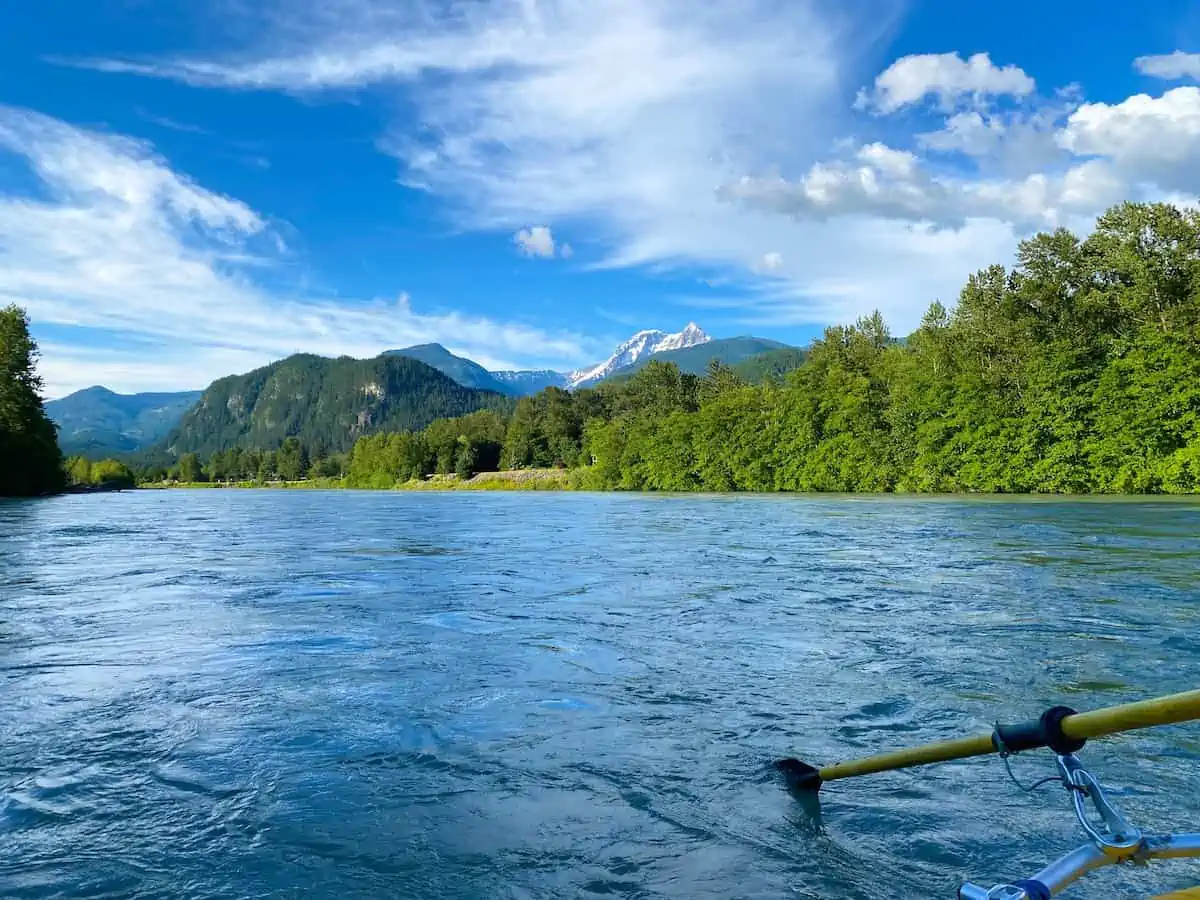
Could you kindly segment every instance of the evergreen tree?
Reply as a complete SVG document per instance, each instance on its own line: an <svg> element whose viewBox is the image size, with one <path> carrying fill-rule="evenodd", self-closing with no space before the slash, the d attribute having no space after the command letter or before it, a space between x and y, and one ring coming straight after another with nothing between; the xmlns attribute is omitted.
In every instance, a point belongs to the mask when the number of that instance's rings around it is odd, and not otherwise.
<svg viewBox="0 0 1200 900"><path fill-rule="evenodd" d="M206 479L198 455L194 453L185 453L180 457L178 466L179 470L179 481L186 483L199 483Z"/></svg>
<svg viewBox="0 0 1200 900"><path fill-rule="evenodd" d="M292 436L285 439L282 443L276 455L276 470L281 479L287 481L298 481L306 476L309 465L306 449L297 437Z"/></svg>
<svg viewBox="0 0 1200 900"><path fill-rule="evenodd" d="M58 446L56 428L45 413L41 394L43 383L36 371L38 350L29 330L29 321L23 309L13 305L0 310L0 496L34 496L60 491L65 483L62 454Z"/></svg>

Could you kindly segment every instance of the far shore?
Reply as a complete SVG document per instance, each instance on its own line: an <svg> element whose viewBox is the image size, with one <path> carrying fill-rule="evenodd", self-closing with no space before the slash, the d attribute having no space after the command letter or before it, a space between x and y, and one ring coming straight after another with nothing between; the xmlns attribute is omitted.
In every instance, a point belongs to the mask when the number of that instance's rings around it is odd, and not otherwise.
<svg viewBox="0 0 1200 900"><path fill-rule="evenodd" d="M574 487L570 470L562 469L528 469L493 472L483 472L467 478L452 474L437 474L396 484L383 490L429 491L446 490L485 490L508 491L531 490L570 490ZM294 481L273 480L269 481L171 482L157 482L140 484L137 489L148 490L179 489L283 489L336 490L350 488L345 479L324 477Z"/></svg>
<svg viewBox="0 0 1200 900"><path fill-rule="evenodd" d="M589 491L582 470L556 469L531 469L479 473L466 479L454 474L430 475L423 479L398 483L388 487L364 488L350 487L344 478L325 477L295 481L181 482L147 483L122 490L220 489L410 491L432 492L467 491ZM1063 503L1147 503L1200 503L1199 494L1096 494L1012 493L834 492L749 492L743 491L715 492L654 492L658 496L713 496L802 497L832 500L880 499L940 501Z"/></svg>

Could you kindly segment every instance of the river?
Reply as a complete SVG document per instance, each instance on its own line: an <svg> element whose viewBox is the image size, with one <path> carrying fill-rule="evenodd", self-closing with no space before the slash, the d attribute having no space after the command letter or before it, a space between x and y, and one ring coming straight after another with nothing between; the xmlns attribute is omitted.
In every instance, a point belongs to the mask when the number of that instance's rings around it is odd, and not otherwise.
<svg viewBox="0 0 1200 900"><path fill-rule="evenodd" d="M830 900L954 897L958 882L1023 877L1083 840L1060 787L1026 795L1009 782L999 759L976 760L828 785L819 825L780 785L768 763L785 754L825 762L1026 719L1059 702L1086 709L1199 686L1200 665L1200 504L1141 501L993 500L205 490L135 492L0 503L0 896L7 898L792 898ZM1192 724L1090 743L1083 753L1131 817L1150 830L1200 829L1200 727ZM1130 898L1198 882L1200 867L1168 862L1148 870L1099 873L1068 896ZM1053 772L1046 752L1017 757L1013 769L1025 782Z"/></svg>

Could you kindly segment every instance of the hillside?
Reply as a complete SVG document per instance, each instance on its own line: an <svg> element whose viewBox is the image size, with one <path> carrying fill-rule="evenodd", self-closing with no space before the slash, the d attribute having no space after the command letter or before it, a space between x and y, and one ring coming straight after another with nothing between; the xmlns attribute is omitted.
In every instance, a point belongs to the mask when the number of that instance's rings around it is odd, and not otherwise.
<svg viewBox="0 0 1200 900"><path fill-rule="evenodd" d="M756 384L780 378L795 369L799 368L807 357L807 351L796 347L782 347L751 356L732 366L735 373L744 381Z"/></svg>
<svg viewBox="0 0 1200 900"><path fill-rule="evenodd" d="M97 458L136 451L158 442L181 420L185 412L199 400L202 392L118 394L97 385L45 404L46 412L59 428L59 443L65 455L84 455Z"/></svg>
<svg viewBox="0 0 1200 900"><path fill-rule="evenodd" d="M619 380L628 377L647 365L650 361L673 362L683 373L705 374L711 361L716 360L732 366L766 352L795 349L777 341L747 336L712 340L693 346L645 355L632 364L613 372L608 380Z"/></svg>
<svg viewBox="0 0 1200 900"><path fill-rule="evenodd" d="M429 343L396 350L385 351L385 356L401 356L415 359L437 370L464 387L501 393L511 393L509 385L496 377L482 366L472 360L453 354L440 344Z"/></svg>
<svg viewBox="0 0 1200 900"><path fill-rule="evenodd" d="M295 436L309 448L320 447L328 451L348 451L358 436L375 432L423 428L435 419L457 416L485 408L507 409L512 402L499 394L465 388L431 366L407 356L385 355L364 361L344 356L335 360L301 353L243 375L229 376L214 382L166 438L163 447L171 457L194 451L203 457L234 447L274 450L286 437Z"/></svg>

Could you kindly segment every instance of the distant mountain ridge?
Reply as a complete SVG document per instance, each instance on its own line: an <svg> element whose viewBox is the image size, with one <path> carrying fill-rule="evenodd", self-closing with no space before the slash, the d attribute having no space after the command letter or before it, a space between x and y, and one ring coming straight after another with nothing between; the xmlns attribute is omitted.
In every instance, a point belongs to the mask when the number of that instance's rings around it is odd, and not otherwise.
<svg viewBox="0 0 1200 900"><path fill-rule="evenodd" d="M336 359L300 354L248 373L221 378L204 391L121 395L97 386L45 404L50 417L60 426L59 440L64 452L97 458L165 448L164 438L176 452L213 452L236 446L272 445L287 436L303 433L326 443L329 450L346 446L352 435L381 429L422 427L429 420L504 404L504 399L539 393L549 387L568 389L593 387L609 379L627 378L654 359L674 363L687 373L703 374L714 359L733 366L745 366L751 380L794 368L803 352L776 341L748 336L714 339L692 321L675 334L653 329L636 332L601 363L569 373L546 370L492 371L433 342L389 351L371 360ZM366 403L361 395L371 374L383 394Z"/></svg>
<svg viewBox="0 0 1200 900"><path fill-rule="evenodd" d="M439 343L429 343L396 350L385 351L384 356L402 356L416 359L436 369L465 387L502 393L509 393L509 384L497 378L495 373L490 372L482 366L470 359L455 355Z"/></svg>
<svg viewBox="0 0 1200 900"><path fill-rule="evenodd" d="M705 374L711 362L715 360L734 367L753 357L770 352L788 349L787 345L776 341L748 336L722 339L711 339L700 344L655 353L642 356L633 363L613 372L609 377L614 379L629 377L653 361L673 363L683 372L700 375Z"/></svg>
<svg viewBox="0 0 1200 900"><path fill-rule="evenodd" d="M200 399L202 391L119 394L100 386L94 386L45 403L47 413L59 428L59 444L66 455L108 456L138 451L159 441L176 425L186 411Z"/></svg>
<svg viewBox="0 0 1200 900"><path fill-rule="evenodd" d="M385 355L410 357L426 363L466 387L495 391L513 396L523 396L539 392L551 386L567 389L593 386L651 356L701 346L713 339L694 322L689 322L681 332L669 333L656 329L641 330L624 342L604 362L568 373L550 370L490 371L470 359L453 354L442 345L434 343L387 351ZM773 348L785 346L776 342L765 342Z"/></svg>
<svg viewBox="0 0 1200 900"><path fill-rule="evenodd" d="M691 347L707 343L712 340L695 322L690 322L681 332L670 334L654 329L641 331L619 346L607 360L589 368L577 370L567 375L568 387L575 388L592 385L601 381L619 371L627 368L648 356Z"/></svg>
<svg viewBox="0 0 1200 900"><path fill-rule="evenodd" d="M522 396L539 392L548 387L554 387L565 388L569 387L568 377L564 374L553 370L522 370L518 371L494 371L490 373L494 378L505 386L508 393L517 396Z"/></svg>

